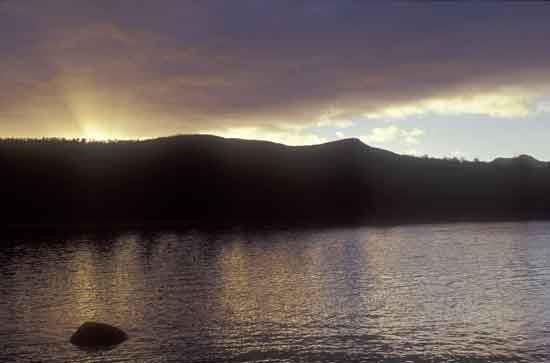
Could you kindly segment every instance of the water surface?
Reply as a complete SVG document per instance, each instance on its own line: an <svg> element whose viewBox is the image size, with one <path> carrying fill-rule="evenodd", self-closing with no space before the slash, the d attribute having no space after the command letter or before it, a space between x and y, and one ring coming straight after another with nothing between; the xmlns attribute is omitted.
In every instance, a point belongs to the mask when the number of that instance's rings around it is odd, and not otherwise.
<svg viewBox="0 0 550 363"><path fill-rule="evenodd" d="M214 232L195 230L180 232L142 232L71 234L28 234L4 236L0 253L0 362L39 362L426 362L542 362L550 360L550 222L450 224L336 229L230 229ZM83 351L68 343L69 336L86 319L116 324L128 332L130 340L108 351Z"/></svg>

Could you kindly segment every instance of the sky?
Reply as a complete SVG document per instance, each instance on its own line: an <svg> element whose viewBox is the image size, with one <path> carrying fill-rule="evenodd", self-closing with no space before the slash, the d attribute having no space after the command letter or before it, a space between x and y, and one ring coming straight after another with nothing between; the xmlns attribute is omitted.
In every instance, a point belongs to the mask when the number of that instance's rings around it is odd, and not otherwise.
<svg viewBox="0 0 550 363"><path fill-rule="evenodd" d="M203 0L115 1L89 0L0 0L0 137L82 137L92 139L148 138L178 134L205 133L231 137L268 140L293 145L314 144L350 137L358 138L367 144L405 154L490 160L498 156L509 157L527 153L542 160L550 160L550 53L550 2L417 2L293 0Z"/></svg>

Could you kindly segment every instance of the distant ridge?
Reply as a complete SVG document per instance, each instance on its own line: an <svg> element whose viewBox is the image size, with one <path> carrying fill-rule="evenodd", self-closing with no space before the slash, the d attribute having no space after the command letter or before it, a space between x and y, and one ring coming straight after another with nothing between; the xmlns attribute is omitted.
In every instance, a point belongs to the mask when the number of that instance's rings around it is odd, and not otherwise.
<svg viewBox="0 0 550 363"><path fill-rule="evenodd" d="M501 158L503 157L495 158L491 163L493 164L503 166L524 165L530 167L535 167L539 168L544 167L548 167L550 164L547 162L540 161L533 157L532 156L523 154L516 157L510 158Z"/></svg>
<svg viewBox="0 0 550 363"><path fill-rule="evenodd" d="M514 158L498 158L490 162L447 160L406 156L371 147L354 138L309 146L289 146L265 141L229 139L208 135L180 135L133 142L127 141L109 143L51 140L0 140L0 167L2 186L0 193L2 220L7 224L35 224L96 222L101 223L137 222L147 224L167 222L176 224L277 223L304 223L332 224L453 220L518 219L550 218L550 164L525 155Z"/></svg>

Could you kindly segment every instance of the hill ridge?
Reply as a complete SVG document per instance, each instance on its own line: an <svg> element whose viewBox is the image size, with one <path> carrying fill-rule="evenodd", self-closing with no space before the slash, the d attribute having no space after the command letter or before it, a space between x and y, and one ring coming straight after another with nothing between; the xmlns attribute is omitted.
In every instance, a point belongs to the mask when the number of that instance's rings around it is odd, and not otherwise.
<svg viewBox="0 0 550 363"><path fill-rule="evenodd" d="M296 223L366 223L377 220L404 221L408 220L483 219L527 219L550 218L550 167L542 162L532 163L530 158L522 157L529 162L477 162L411 157L371 147L354 138L315 145L297 147L263 141L231 139L208 135L181 135L135 142L103 143L88 143L72 141L0 141L0 169L3 181L0 197L3 207L0 211L3 223L76 223L82 221L142 221L146 223L168 220L184 223L197 220L202 223L282 221Z"/></svg>

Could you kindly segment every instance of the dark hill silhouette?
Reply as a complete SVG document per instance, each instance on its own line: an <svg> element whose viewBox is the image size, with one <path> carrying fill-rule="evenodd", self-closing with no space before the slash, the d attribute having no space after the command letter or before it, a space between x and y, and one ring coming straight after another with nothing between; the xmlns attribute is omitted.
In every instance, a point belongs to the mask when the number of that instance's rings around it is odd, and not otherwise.
<svg viewBox="0 0 550 363"><path fill-rule="evenodd" d="M549 166L548 162L542 162L533 157L529 155L520 155L513 158L497 158L492 161L492 164L503 166L519 166L523 164L528 167L540 168Z"/></svg>
<svg viewBox="0 0 550 363"><path fill-rule="evenodd" d="M375 221L507 219L550 218L550 165L522 155L516 159L497 159L490 163L422 158L401 155L367 146L357 139L348 139L319 145L291 147L269 142L229 139L204 135L185 135L142 141L128 141L107 143L53 140L0 140L0 155L2 218L7 224L76 223L86 222L205 223L289 222L298 223L365 223Z"/></svg>

